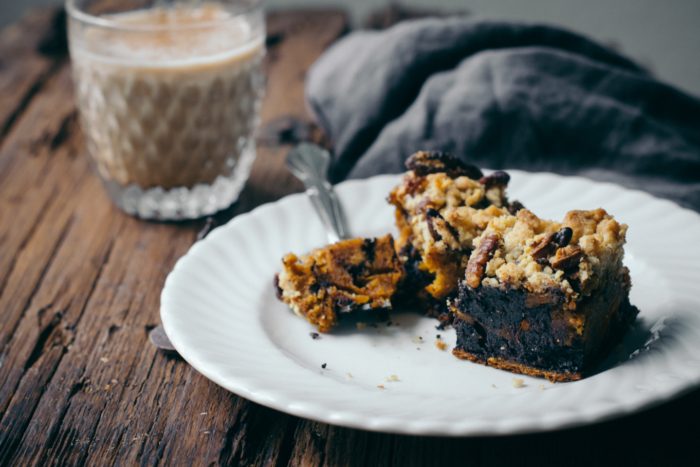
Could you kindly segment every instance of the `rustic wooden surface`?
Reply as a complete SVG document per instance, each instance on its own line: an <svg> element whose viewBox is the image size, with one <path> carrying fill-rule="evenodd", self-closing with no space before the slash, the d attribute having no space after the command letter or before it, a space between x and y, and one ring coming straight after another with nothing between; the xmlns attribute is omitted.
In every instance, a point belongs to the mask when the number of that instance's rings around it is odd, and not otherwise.
<svg viewBox="0 0 700 467"><path fill-rule="evenodd" d="M700 412L700 390L648 411L593 426L535 435L452 439L379 434L336 427L286 415L242 399L206 380L180 358L158 351L148 343L148 331L159 323L159 295L166 276L178 258L190 248L204 222L150 223L133 219L112 206L90 168L74 108L69 63L60 42L62 18L53 11L35 11L0 34L0 465L242 465L267 466L338 465L419 466L470 465L479 466L554 465L698 465L694 449ZM325 47L347 30L347 16L337 11L289 11L268 15L267 95L263 108L263 126L281 116L294 121L308 121L302 98L304 72ZM268 141L261 145L251 178L238 203L217 216L220 222L302 188L284 167L283 158L289 146Z"/></svg>

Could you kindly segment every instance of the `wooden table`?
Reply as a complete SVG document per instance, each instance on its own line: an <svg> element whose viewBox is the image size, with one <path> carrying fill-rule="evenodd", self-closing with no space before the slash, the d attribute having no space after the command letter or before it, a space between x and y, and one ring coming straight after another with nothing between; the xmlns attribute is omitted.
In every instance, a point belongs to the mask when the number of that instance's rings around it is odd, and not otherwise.
<svg viewBox="0 0 700 467"><path fill-rule="evenodd" d="M437 465L513 466L528 465L595 465L611 459L622 465L699 465L694 451L700 415L700 390L661 406L632 416L587 427L537 435L451 439L380 434L336 427L283 414L240 398L204 378L178 356L169 356L148 343L148 332L159 323L159 296L168 272L193 243L204 222L152 223L131 218L113 206L90 168L82 135L77 125L69 65L62 40L64 17L52 10L31 12L20 22L5 29L0 37L0 465L212 465ZM277 117L290 116L308 122L302 99L304 72L325 48L348 29L347 17L340 11L286 11L268 15L267 95L262 109L263 128ZM220 222L302 188L284 167L283 159L289 146L269 138L258 149L258 157L249 182L238 203L216 217ZM289 131L282 133L281 142L291 139Z"/></svg>

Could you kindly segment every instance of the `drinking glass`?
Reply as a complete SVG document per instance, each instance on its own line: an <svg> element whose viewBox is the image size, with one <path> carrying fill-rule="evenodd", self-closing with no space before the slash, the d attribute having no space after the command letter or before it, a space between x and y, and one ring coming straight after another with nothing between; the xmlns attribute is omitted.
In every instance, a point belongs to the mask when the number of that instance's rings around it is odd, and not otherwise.
<svg viewBox="0 0 700 467"><path fill-rule="evenodd" d="M185 219L205 216L227 207L236 200L248 177L256 152L253 134L258 124L264 81L262 62L265 52L265 25L261 0L219 0L207 2L192 0L67 0L70 51L80 120L90 156L112 200L129 214L148 219Z"/></svg>

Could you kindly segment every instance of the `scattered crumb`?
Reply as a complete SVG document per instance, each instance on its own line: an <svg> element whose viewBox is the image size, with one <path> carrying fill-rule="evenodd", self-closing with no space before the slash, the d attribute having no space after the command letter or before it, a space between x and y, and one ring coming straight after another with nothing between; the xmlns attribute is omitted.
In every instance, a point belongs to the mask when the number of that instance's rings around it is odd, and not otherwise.
<svg viewBox="0 0 700 467"><path fill-rule="evenodd" d="M422 341L422 337L419 336L415 338L412 341L412 342L417 343L421 343Z"/></svg>
<svg viewBox="0 0 700 467"><path fill-rule="evenodd" d="M327 365L327 363L324 363L320 366L324 369L325 369Z"/></svg>
<svg viewBox="0 0 700 467"><path fill-rule="evenodd" d="M377 386L377 388L384 389L386 388L382 385L378 385L380 386Z"/></svg>
<svg viewBox="0 0 700 467"><path fill-rule="evenodd" d="M319 334L315 332L311 332L310 335L312 338L313 339L317 339L319 336Z"/></svg>
<svg viewBox="0 0 700 467"><path fill-rule="evenodd" d="M435 344L437 348L444 351L447 347L447 344L441 339L439 337L435 343Z"/></svg>
<svg viewBox="0 0 700 467"><path fill-rule="evenodd" d="M208 412L204 412L200 413L200 415L206 415L207 413Z"/></svg>
<svg viewBox="0 0 700 467"><path fill-rule="evenodd" d="M390 378L388 377L384 377L384 381L387 382L391 381L390 380Z"/></svg>
<svg viewBox="0 0 700 467"><path fill-rule="evenodd" d="M500 347L500 350L505 350L507 349L503 346L504 347Z"/></svg>
<svg viewBox="0 0 700 467"><path fill-rule="evenodd" d="M398 376L396 375L391 375L391 379L392 381L396 381L398 380Z"/></svg>
<svg viewBox="0 0 700 467"><path fill-rule="evenodd" d="M363 329L367 327L367 324L362 322L357 322L359 323L356 323L358 329Z"/></svg>
<svg viewBox="0 0 700 467"><path fill-rule="evenodd" d="M375 347L377 345L375 343L371 343L371 346Z"/></svg>
<svg viewBox="0 0 700 467"><path fill-rule="evenodd" d="M99 359L104 363L106 363L110 360L106 357L103 357Z"/></svg>
<svg viewBox="0 0 700 467"><path fill-rule="evenodd" d="M491 385L492 388L496 388L496 385L494 384Z"/></svg>
<svg viewBox="0 0 700 467"><path fill-rule="evenodd" d="M206 434L210 433L210 431L204 431L204 434Z"/></svg>
<svg viewBox="0 0 700 467"><path fill-rule="evenodd" d="M417 349L418 350L420 350L419 346Z"/></svg>
<svg viewBox="0 0 700 467"><path fill-rule="evenodd" d="M544 385L539 385L538 388L539 390L543 390L545 389Z"/></svg>
<svg viewBox="0 0 700 467"><path fill-rule="evenodd" d="M114 379L113 380L112 378L111 383L116 384L118 384L118 380Z"/></svg>
<svg viewBox="0 0 700 467"><path fill-rule="evenodd" d="M111 384L110 386L109 384L105 386L104 390L110 390L111 386Z"/></svg>
<svg viewBox="0 0 700 467"><path fill-rule="evenodd" d="M352 377L351 373L347 372L349 373L346 373L348 377Z"/></svg>
<svg viewBox="0 0 700 467"><path fill-rule="evenodd" d="M521 379L514 378L513 377L512 382L513 387L518 388L524 385L524 381L525 380Z"/></svg>
<svg viewBox="0 0 700 467"><path fill-rule="evenodd" d="M436 336L437 339L440 339L441 337L440 333L439 335L438 333Z"/></svg>

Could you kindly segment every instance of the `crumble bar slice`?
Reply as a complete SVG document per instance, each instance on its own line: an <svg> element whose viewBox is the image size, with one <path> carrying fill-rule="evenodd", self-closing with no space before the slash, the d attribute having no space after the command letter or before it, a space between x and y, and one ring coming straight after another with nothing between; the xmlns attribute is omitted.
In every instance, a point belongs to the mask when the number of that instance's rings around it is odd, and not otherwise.
<svg viewBox="0 0 700 467"><path fill-rule="evenodd" d="M458 298L450 302L458 342L453 352L457 357L518 373L545 377L553 382L578 380L590 373L609 353L638 314L638 309L629 303L630 282L629 271L622 263L627 226L616 221L602 209L569 212L562 223L540 219L524 208L515 215L491 219L488 226L474 242L476 248L471 255L465 274L465 280L460 282Z"/></svg>
<svg viewBox="0 0 700 467"><path fill-rule="evenodd" d="M487 227L489 220L518 211L522 207L518 202L508 204L505 192L510 176L504 172L496 172L487 177L477 168L441 152L417 152L406 161L407 172L402 181L390 194L389 202L396 207L396 224L400 234L396 244L397 251L406 268L406 278L399 299L404 304L417 304L429 314L449 324L451 317L444 302L446 298L456 293L458 282L463 276L473 246L472 241Z"/></svg>
<svg viewBox="0 0 700 467"><path fill-rule="evenodd" d="M360 310L391 307L390 300L404 276L404 269L395 252L393 237L389 235L378 239L354 239L346 240L315 250L307 256L298 257L293 254L286 255L282 260L283 268L279 274L275 276L275 285L278 298L288 304L296 314L318 327L319 332L328 332L333 325L337 325L339 317L344 313Z"/></svg>

